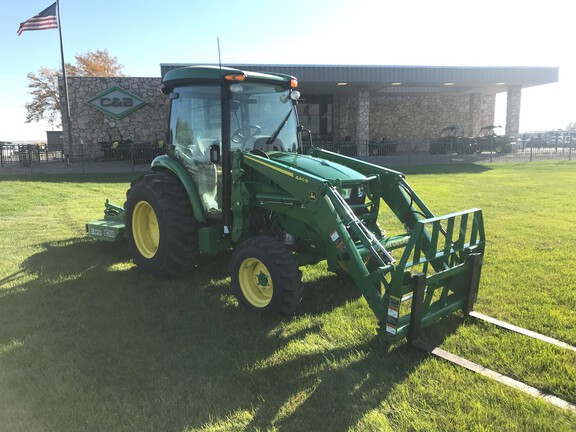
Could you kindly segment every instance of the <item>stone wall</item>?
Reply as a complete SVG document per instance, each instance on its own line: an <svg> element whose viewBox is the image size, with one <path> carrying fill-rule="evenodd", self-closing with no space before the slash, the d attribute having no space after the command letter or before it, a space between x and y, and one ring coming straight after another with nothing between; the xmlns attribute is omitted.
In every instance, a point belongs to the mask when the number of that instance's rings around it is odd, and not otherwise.
<svg viewBox="0 0 576 432"><path fill-rule="evenodd" d="M369 130L368 135L370 140L379 140L383 137L395 139L401 144L415 150L427 148L429 140L438 136L442 128L451 125L457 125L463 128L465 135L472 136L476 135L480 127L493 123L495 111L495 95L486 96L474 94L457 96L442 95L426 96L378 96L370 95L369 106ZM361 107L366 108L365 96L352 96L334 98L334 137L336 142L342 141L346 135L354 139L360 136L365 137L368 132L358 129L355 113L359 112Z"/></svg>
<svg viewBox="0 0 576 432"><path fill-rule="evenodd" d="M335 142L342 142L346 136L351 136L349 137L355 140L357 136L356 117L355 113L358 113L358 98L349 96L336 96L333 101L333 138Z"/></svg>
<svg viewBox="0 0 576 432"><path fill-rule="evenodd" d="M454 96L448 95L414 96L375 95L362 88L357 96L335 96L333 104L333 138L336 143L343 141L346 136L359 143L361 148L368 140L379 140L383 137L393 138L401 145L397 151L426 150L430 139L438 136L442 128L451 125L461 126L466 136L474 136L481 127L494 122L495 96L475 94ZM97 159L102 153L100 143L110 141L108 131L112 128L118 128L124 140L129 139L136 143L148 143L154 140L156 131L167 131L168 107L167 97L161 93L161 78L113 77L68 77L72 127L72 156L83 156ZM90 99L113 86L122 88L144 100L147 104L120 119L116 119L87 104ZM67 153L70 149L65 119L63 114L64 148Z"/></svg>
<svg viewBox="0 0 576 432"><path fill-rule="evenodd" d="M167 96L161 93L161 78L113 77L68 77L68 83L72 129L72 157L83 155L88 158L97 158L102 155L100 143L110 141L109 134L110 128L118 128L123 140L131 139L134 143L150 143L155 139L156 131L167 131L168 111ZM88 104L93 97L114 86L120 87L147 102L141 107L122 118L117 119L106 114ZM67 125L63 114L64 142L65 152L69 152L70 146L68 140Z"/></svg>

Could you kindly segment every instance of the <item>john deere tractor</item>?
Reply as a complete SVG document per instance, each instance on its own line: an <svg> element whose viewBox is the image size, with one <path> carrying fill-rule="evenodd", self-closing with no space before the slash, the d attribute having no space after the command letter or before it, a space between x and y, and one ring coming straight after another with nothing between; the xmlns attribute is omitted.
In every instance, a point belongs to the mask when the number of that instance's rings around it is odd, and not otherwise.
<svg viewBox="0 0 576 432"><path fill-rule="evenodd" d="M253 311L292 313L302 298L301 266L326 260L328 270L346 276L360 291L379 320L379 333L388 343L398 341L414 329L426 326L459 309L470 312L476 297L485 242L481 209L474 209L437 217L411 188L402 173L312 146L307 155L302 153L302 136L309 137L299 125L295 106L299 97L296 78L283 74L250 72L226 67L195 67L173 69L163 77L163 90L171 104L167 154L156 157L151 164L151 171L134 180L127 192L124 208L106 203L104 219L86 224L88 235L97 239L113 241L124 235L135 264L141 269L162 278L179 277L193 270L201 255L216 256L227 250L232 250L229 266L233 290L240 304ZM382 204L405 226L400 233L386 234L379 218Z"/></svg>

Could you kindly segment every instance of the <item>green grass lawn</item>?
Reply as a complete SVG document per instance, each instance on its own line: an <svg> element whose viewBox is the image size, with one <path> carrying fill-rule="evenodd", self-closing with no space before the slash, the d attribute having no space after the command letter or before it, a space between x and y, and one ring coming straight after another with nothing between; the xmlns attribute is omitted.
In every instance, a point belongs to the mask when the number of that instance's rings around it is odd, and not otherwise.
<svg viewBox="0 0 576 432"><path fill-rule="evenodd" d="M84 223L101 217L105 198L122 205L131 175L40 175L0 177L0 431L9 431L349 431L575 431L576 415L422 353L404 342L388 348L376 335L376 319L353 285L327 272L324 264L304 268L305 297L294 317L262 316L241 309L232 294L227 269L229 253L217 259L203 258L196 272L180 280L159 280L138 271L131 263L124 244L101 243L85 238ZM408 181L437 215L479 206L483 209L488 242L476 310L576 345L576 164L567 162L422 167L408 175ZM444 348L576 404L576 354L454 314L426 331L426 336ZM383 213L382 225L392 235L397 224Z"/></svg>

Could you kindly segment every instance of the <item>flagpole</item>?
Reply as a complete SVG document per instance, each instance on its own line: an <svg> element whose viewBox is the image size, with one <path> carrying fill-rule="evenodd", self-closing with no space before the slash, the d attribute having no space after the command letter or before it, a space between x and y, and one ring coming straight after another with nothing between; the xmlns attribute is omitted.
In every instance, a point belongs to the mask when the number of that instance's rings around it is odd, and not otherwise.
<svg viewBox="0 0 576 432"><path fill-rule="evenodd" d="M71 158L73 156L72 149L72 136L71 119L69 102L68 89L64 52L62 32L62 26L61 22L60 13L59 0L56 0L58 21L59 37L60 43L61 59L63 79L64 93L64 103L65 107L64 112L65 117L67 126L68 138L68 158Z"/></svg>

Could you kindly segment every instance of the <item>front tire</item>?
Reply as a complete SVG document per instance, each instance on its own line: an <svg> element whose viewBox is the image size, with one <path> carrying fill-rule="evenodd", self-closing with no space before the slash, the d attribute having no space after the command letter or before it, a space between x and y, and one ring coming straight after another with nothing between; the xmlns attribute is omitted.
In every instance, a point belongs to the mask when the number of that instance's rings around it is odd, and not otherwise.
<svg viewBox="0 0 576 432"><path fill-rule="evenodd" d="M125 206L125 228L128 247L135 264L140 268L159 277L181 277L192 268L199 255L197 230L199 226L193 215L191 206L186 191L178 178L170 173L162 172L156 172L141 176L132 182L131 187L127 192Z"/></svg>
<svg viewBox="0 0 576 432"><path fill-rule="evenodd" d="M232 256L230 267L230 271L233 291L240 304L250 310L273 313L278 312L286 314L294 312L301 299L303 288L301 280L302 275L295 259L287 248L272 237L258 236L245 241L236 248Z"/></svg>

